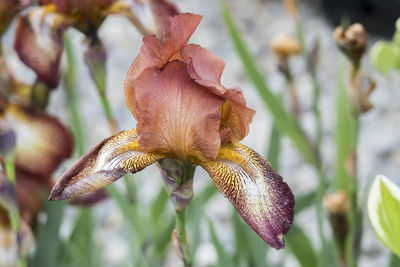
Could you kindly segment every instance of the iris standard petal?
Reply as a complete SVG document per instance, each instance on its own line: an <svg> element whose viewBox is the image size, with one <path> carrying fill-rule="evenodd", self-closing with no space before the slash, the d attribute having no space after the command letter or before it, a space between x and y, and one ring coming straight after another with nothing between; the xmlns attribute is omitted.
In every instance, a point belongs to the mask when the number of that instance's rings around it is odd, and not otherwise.
<svg viewBox="0 0 400 267"><path fill-rule="evenodd" d="M246 102L240 90L238 89L226 89L220 82L221 76L225 65L222 59L198 45L190 44L182 48L181 55L183 61L187 63L187 68L191 78L197 83L210 89L213 93L223 97L226 101L221 109L222 116L220 130L222 143L229 141L233 143L240 141L248 134L249 129L249 125L252 121L255 111L246 106Z"/></svg>
<svg viewBox="0 0 400 267"><path fill-rule="evenodd" d="M170 19L170 26L164 27L164 34L162 42L155 37L151 35L143 37L143 45L138 56L136 57L129 70L125 82L125 94L127 107L136 118L136 102L134 82L137 77L146 69L150 67L156 67L161 68L170 61L179 57L180 57L179 52L188 41L202 19L202 16L186 13L184 14L178 15Z"/></svg>
<svg viewBox="0 0 400 267"><path fill-rule="evenodd" d="M10 104L5 111L5 120L9 123L16 133L17 137L16 148L16 163L17 167L25 172L30 174L37 179L44 181L50 179L52 173L59 165L61 161L71 156L73 145L72 137L67 129L55 118L43 112L30 110L19 106Z"/></svg>
<svg viewBox="0 0 400 267"><path fill-rule="evenodd" d="M147 69L136 79L134 84L136 92L137 112L137 125L139 145L144 152L157 152L170 153L182 160L191 160L192 156L202 159L216 159L220 145L220 138L219 134L220 114L219 109L224 100L211 92L206 88L199 85L190 78L186 70L186 64L178 61L172 61L166 65L164 69L160 71L157 67Z"/></svg>
<svg viewBox="0 0 400 267"><path fill-rule="evenodd" d="M83 156L63 174L51 191L49 200L59 200L73 197L99 189L115 181L128 172L134 173L143 169L158 160L164 157L164 155L155 153L145 153L140 150L138 144L136 130L122 131L111 137L106 139L100 143Z"/></svg>
<svg viewBox="0 0 400 267"><path fill-rule="evenodd" d="M221 134L221 139L223 143L228 142L235 143L241 140L246 137L249 131L249 127L255 114L254 110L246 106L246 102L241 91L238 89L232 88L234 89L227 89L223 95L226 99L226 101L220 110L222 115L221 120L220 128Z"/></svg>
<svg viewBox="0 0 400 267"><path fill-rule="evenodd" d="M34 70L41 80L43 80L51 88L57 87L60 77L60 65L63 42L63 36L65 29L71 24L71 20L58 13L48 12L55 7L51 5L47 5L40 8L34 8L29 14L19 18L15 34L15 40L14 47L20 59L33 70Z"/></svg>
<svg viewBox="0 0 400 267"><path fill-rule="evenodd" d="M294 197L290 189L279 174L275 172L269 163L256 152L249 148L239 143L233 144L228 143L222 147L216 160L203 162L199 163L210 175L219 191L225 195L235 207L241 216L252 229L267 243L274 248L279 249L284 247L284 237L289 229L293 219Z"/></svg>
<svg viewBox="0 0 400 267"><path fill-rule="evenodd" d="M189 44L183 48L181 52L181 56L184 62L188 63L188 71L192 79L201 85L208 87L216 94L220 95L224 94L226 89L220 84L221 77L225 64L223 60L209 51L202 47L198 45L193 44Z"/></svg>

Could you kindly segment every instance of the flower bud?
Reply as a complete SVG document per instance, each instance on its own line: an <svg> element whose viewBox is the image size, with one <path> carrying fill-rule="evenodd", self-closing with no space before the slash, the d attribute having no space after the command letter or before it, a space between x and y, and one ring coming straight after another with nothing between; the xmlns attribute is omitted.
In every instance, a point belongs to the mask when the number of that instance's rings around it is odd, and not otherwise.
<svg viewBox="0 0 400 267"><path fill-rule="evenodd" d="M38 78L35 83L34 83L32 87L31 102L32 107L37 108L41 110L45 109L48 103L49 96L49 92L50 88L48 87L47 83L42 81Z"/></svg>
<svg viewBox="0 0 400 267"><path fill-rule="evenodd" d="M282 57L286 58L290 56L297 55L301 52L301 47L299 41L289 36L280 33L274 36L270 44L271 49L278 57Z"/></svg>
<svg viewBox="0 0 400 267"><path fill-rule="evenodd" d="M193 176L195 168L194 166L186 164L178 160L172 159L164 159L159 161L163 181L174 205L176 212L182 212L191 201L193 197Z"/></svg>
<svg viewBox="0 0 400 267"><path fill-rule="evenodd" d="M355 23L345 30L342 26L338 26L334 31L333 36L337 44L340 49L352 62L352 63L357 69L360 63L361 58L365 51L366 47L367 38L367 34L362 24L358 23Z"/></svg>
<svg viewBox="0 0 400 267"><path fill-rule="evenodd" d="M7 157L11 155L14 151L16 143L16 135L14 131L8 123L2 120L0 120L0 155L3 157Z"/></svg>
<svg viewBox="0 0 400 267"><path fill-rule="evenodd" d="M344 260L345 254L345 242L349 232L349 227L347 215L351 208L351 204L345 191L339 191L332 194L325 196L323 200L323 204L327 212L328 210L330 223L339 249L339 257Z"/></svg>

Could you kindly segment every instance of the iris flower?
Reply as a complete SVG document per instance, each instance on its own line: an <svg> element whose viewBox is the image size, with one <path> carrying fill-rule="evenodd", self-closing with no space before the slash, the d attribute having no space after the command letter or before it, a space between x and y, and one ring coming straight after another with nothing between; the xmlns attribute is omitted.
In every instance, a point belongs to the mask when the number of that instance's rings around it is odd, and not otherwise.
<svg viewBox="0 0 400 267"><path fill-rule="evenodd" d="M279 249L284 247L284 236L289 229L293 219L294 197L289 187L265 159L253 150L238 142L248 134L250 124L255 112L246 106L245 100L240 90L236 88L225 88L220 82L225 63L215 55L198 45L187 43L203 17L187 13L174 16L165 27L161 41L154 36L144 36L142 49L128 72L125 82L126 105L137 120L137 128L121 132L104 140L82 157L63 174L51 191L50 200L60 200L72 197L101 188L115 181L128 172L135 173L156 162L166 158L178 160L185 164L200 166L208 172L216 187L234 206L241 216L260 237L272 247Z"/></svg>
<svg viewBox="0 0 400 267"><path fill-rule="evenodd" d="M7 148L7 150L15 149L16 189L17 199L22 219L29 224L34 221L36 216L42 208L43 198L43 193L50 190L53 184L52 175L63 160L71 156L73 144L72 137L66 127L56 118L43 111L34 109L29 106L31 87L16 80L9 72L2 58L0 56L0 72L3 76L0 80L0 148L4 145L11 146L10 136L15 135L16 142L14 148Z"/></svg>
<svg viewBox="0 0 400 267"><path fill-rule="evenodd" d="M41 0L39 7L33 9L26 15L19 18L16 30L14 46L21 60L33 70L38 76L43 81L51 88L57 87L60 77L60 64L63 47L63 40L64 34L69 27L73 27L83 33L89 39L89 46L99 41L97 32L100 27L108 15L115 14L122 14L129 18L138 29L144 33L158 32L157 26L154 28L144 26L145 18L147 13L152 13L154 17L155 25L161 25L169 16L174 15L178 12L174 5L165 0L151 0L149 6L142 5L140 1L136 0Z"/></svg>

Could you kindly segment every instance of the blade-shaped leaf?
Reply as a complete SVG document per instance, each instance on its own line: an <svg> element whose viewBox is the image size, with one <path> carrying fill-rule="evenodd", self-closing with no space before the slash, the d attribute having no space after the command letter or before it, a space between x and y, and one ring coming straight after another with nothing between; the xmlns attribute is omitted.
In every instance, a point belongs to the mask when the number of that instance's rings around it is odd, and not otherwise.
<svg viewBox="0 0 400 267"><path fill-rule="evenodd" d="M285 109L279 100L271 91L265 82L264 78L258 69L252 55L250 53L230 15L228 8L225 2L221 1L222 14L229 33L242 62L245 71L247 75L252 82L265 103L274 119L279 130L285 134L290 138L304 158L311 163L317 164L317 159L313 149L297 123L289 114Z"/></svg>
<svg viewBox="0 0 400 267"><path fill-rule="evenodd" d="M378 175L375 179L371 188L368 199L368 212L371 223L377 235L386 246L394 253L400 257L400 188L388 179L382 175Z"/></svg>
<svg viewBox="0 0 400 267"><path fill-rule="evenodd" d="M232 219L233 223L236 242L235 261L242 262L249 266L260 267L264 267L266 264L266 255L269 247L261 240L253 230L246 225L240 217L237 212L232 212Z"/></svg>
<svg viewBox="0 0 400 267"><path fill-rule="evenodd" d="M375 43L371 49L370 54L370 60L374 67L382 73L387 75L390 70L394 69L400 58L398 47L389 42L381 41L379 41Z"/></svg>
<svg viewBox="0 0 400 267"><path fill-rule="evenodd" d="M32 266L38 266L49 267L58 265L58 258L61 248L59 233L60 225L62 220L65 203L60 202L58 203L51 203L47 202L46 204L47 222L39 228L36 250L32 260Z"/></svg>
<svg viewBox="0 0 400 267"><path fill-rule="evenodd" d="M339 71L338 80L338 86L336 94L336 125L335 129L336 147L336 153L334 177L334 184L337 189L343 189L350 193L351 179L348 173L345 168L346 160L348 160L351 150L351 117L351 113L346 94L346 88L344 82L343 75L343 71Z"/></svg>
<svg viewBox="0 0 400 267"><path fill-rule="evenodd" d="M235 265L230 258L222 244L219 239L216 233L213 225L211 221L208 218L208 224L211 237L211 239L217 251L218 257L218 266L222 267L226 267L235 266Z"/></svg>
<svg viewBox="0 0 400 267"><path fill-rule="evenodd" d="M290 249L302 267L310 267L317 266L317 257L313 247L310 240L304 231L299 227L293 224L290 230L287 235L287 244Z"/></svg>

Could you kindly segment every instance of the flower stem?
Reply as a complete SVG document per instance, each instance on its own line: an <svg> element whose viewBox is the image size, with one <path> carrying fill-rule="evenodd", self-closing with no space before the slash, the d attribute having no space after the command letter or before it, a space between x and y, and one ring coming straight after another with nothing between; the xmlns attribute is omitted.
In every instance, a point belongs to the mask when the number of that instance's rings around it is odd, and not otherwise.
<svg viewBox="0 0 400 267"><path fill-rule="evenodd" d="M83 125L79 110L79 100L76 89L75 90L76 86L78 67L72 44L68 35L66 35L64 43L67 59L68 64L68 68L64 76L64 84L66 91L68 103L68 107L70 115L74 137L75 145L79 156L83 155L85 151L85 134Z"/></svg>
<svg viewBox="0 0 400 267"><path fill-rule="evenodd" d="M5 157L5 167L6 175L8 179L16 189L16 182L15 161L15 155L13 152L12 155ZM17 205L16 209L10 208L9 210L10 222L11 220L11 225L13 232L18 233L19 228L20 224L20 217Z"/></svg>
<svg viewBox="0 0 400 267"><path fill-rule="evenodd" d="M103 110L108 122L109 128L111 133L113 134L117 133L118 130L117 129L116 121L112 114L111 108L107 97L105 91L103 92L105 93L101 93L99 89L99 93L102 105Z"/></svg>
<svg viewBox="0 0 400 267"><path fill-rule="evenodd" d="M182 249L183 262L185 267L189 267L192 266L190 254L189 245L187 241L187 238L185 224L185 210L181 210L183 211L177 211L175 216L176 220L176 228L178 232L178 238L179 238Z"/></svg>
<svg viewBox="0 0 400 267"><path fill-rule="evenodd" d="M324 235L323 226L324 211L323 210L323 198L328 185L325 174L323 163L321 159L322 130L322 121L319 106L320 93L321 89L318 83L316 72L316 58L312 58L312 54L308 49L305 41L304 34L304 30L302 22L299 17L296 20L296 29L298 38L300 42L301 48L303 52L304 59L308 67L309 72L312 80L313 94L313 101L312 105L313 111L315 117L316 125L315 132L316 130L316 138L315 142L316 156L318 160L315 167L316 167L318 171L319 183L317 190L317 216L318 230L320 237L322 246L320 256L319 265L322 266L324 265L324 261L327 257L328 250L326 239Z"/></svg>

